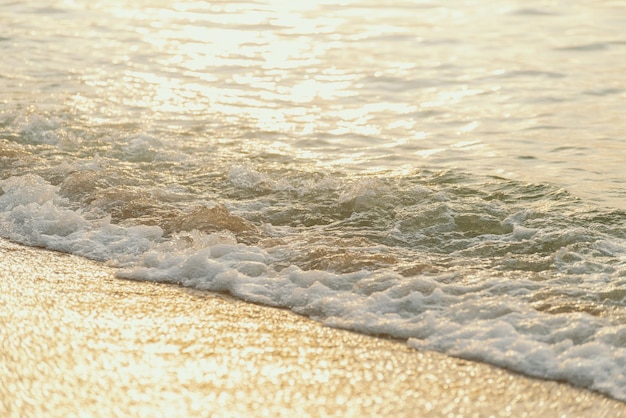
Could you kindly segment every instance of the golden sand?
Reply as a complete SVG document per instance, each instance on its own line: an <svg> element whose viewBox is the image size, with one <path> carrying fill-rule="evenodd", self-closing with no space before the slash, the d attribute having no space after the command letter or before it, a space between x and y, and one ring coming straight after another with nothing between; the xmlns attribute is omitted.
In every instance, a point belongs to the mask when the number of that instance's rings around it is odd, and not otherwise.
<svg viewBox="0 0 626 418"><path fill-rule="evenodd" d="M220 295L172 286L116 279L112 268L77 257L16 245L0 239L0 417L135 416L204 416L208 417L329 416L441 417L446 416L613 417L626 416L626 405L598 394L559 383L528 378L486 365L457 359L436 353L415 351L401 343L333 329L283 310L254 305Z"/></svg>

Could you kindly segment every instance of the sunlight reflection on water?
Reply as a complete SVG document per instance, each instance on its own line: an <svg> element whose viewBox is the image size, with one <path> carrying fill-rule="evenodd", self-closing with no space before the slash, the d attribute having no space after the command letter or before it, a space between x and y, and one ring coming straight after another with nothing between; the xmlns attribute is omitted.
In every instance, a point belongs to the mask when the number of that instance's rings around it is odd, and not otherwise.
<svg viewBox="0 0 626 418"><path fill-rule="evenodd" d="M18 37L29 12L41 20L39 31L51 41L45 45L33 44L33 53L50 58L47 68L39 73L26 62L17 62L5 72L13 79L42 80L35 94L65 95L65 105L96 123L149 121L154 128L185 129L203 122L218 129L248 131L245 137L258 139L269 134L286 146L280 147L285 155L311 155L311 163L370 170L395 170L408 165L468 169L477 173L560 183L579 195L623 207L624 124L621 109L626 93L621 19L622 5L612 2L583 2L563 8L551 2L538 0L523 6L516 1L501 2L497 7L483 7L479 0L440 5L413 1L394 2L393 7L375 2L226 2L115 1L65 2L52 17L47 8L24 7L25 14L14 16L13 30ZM65 87L44 82L54 73L67 74ZM65 47L69 29L81 34L69 50ZM332 149L304 146L323 140L337 145ZM268 140L255 142L264 149Z"/></svg>

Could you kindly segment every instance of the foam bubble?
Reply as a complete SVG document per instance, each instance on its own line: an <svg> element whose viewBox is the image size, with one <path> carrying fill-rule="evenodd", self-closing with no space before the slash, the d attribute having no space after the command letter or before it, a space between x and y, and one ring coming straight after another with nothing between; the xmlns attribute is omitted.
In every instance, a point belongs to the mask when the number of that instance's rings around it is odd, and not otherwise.
<svg viewBox="0 0 626 418"><path fill-rule="evenodd" d="M130 261L147 250L162 238L163 232L161 228L154 226L138 226L122 227L111 224L109 218L89 219L79 210L71 208L69 200L59 195L59 188L50 184L36 175L25 175L0 181L0 187L4 192L0 197L0 234L21 243L42 246L61 251L73 253L95 259L104 260Z"/></svg>
<svg viewBox="0 0 626 418"><path fill-rule="evenodd" d="M22 134L28 143L56 145L60 140L58 131L59 125L58 121L54 118L49 118L37 113L33 113L26 116L21 125Z"/></svg>
<svg viewBox="0 0 626 418"><path fill-rule="evenodd" d="M554 314L533 308L527 299L541 297L542 283L502 274L490 278L484 273L459 277L453 272L439 271L402 275L388 267L378 265L370 271L366 267L347 272L314 269L306 270L294 265L284 265L284 260L297 259L289 241L267 249L239 242L237 225L245 220L233 216L223 205L190 213L180 221L189 223L165 236L163 228L153 225L116 225L107 217L98 217L84 209L76 209L65 195L80 193L94 176L93 172L85 171L67 177L58 187L35 175L13 177L0 181L0 234L20 242L47 247L109 262L120 267L118 276L132 279L176 283L195 288L228 293L245 300L289 308L296 312L322 321L327 325L372 334L406 339L411 347L441 351L456 356L486 362L538 377L563 380L606 393L618 399L626 400L626 327L609 316L594 316L583 312L555 307ZM602 276L589 274L591 255L622 256L624 245L617 240L598 240L590 246L582 246L572 235L514 225L501 235L489 236L495 242L555 246L554 257L572 268L585 268L586 275L570 275L559 283L559 290L590 294ZM362 253L363 257L385 254L384 246L373 246L370 240L359 238L325 242L333 247L330 256ZM614 290L605 297L617 302L621 296L619 284L614 283ZM418 224L404 223L400 228L419 228ZM448 208L441 213L450 217L452 211Z"/></svg>
<svg viewBox="0 0 626 418"><path fill-rule="evenodd" d="M489 295L484 285L470 286L447 285L428 277L406 278L393 273L363 271L342 274L320 271L304 271L294 266L278 271L271 268L271 256L259 248L234 243L220 244L215 236L196 233L196 239L174 252L168 244L166 251L158 246L145 254L143 262L133 268L121 270L119 276L137 279L175 282L210 290L228 292L243 299L271 305L288 307L298 313L322 320L325 324L371 334L383 334L406 339L411 347L441 351L457 356L486 362L538 377L560 379L608 393L619 399L625 399L626 365L623 360L626 355L622 340L626 332L626 326L612 326L608 320L580 313L555 315L538 312L509 296ZM490 288L495 289L506 283L494 278ZM385 283L378 289L371 289L371 283Z"/></svg>
<svg viewBox="0 0 626 418"><path fill-rule="evenodd" d="M267 192L275 188L275 182L270 177L252 168L245 166L237 166L232 167L228 175L228 179L235 187L246 190L258 192Z"/></svg>
<svg viewBox="0 0 626 418"><path fill-rule="evenodd" d="M60 200L56 194L56 187L51 185L40 177L31 174L13 177L0 181L0 188L4 192L0 197L0 209L4 212L8 212L21 205L26 205L33 203L40 205L48 201L55 200Z"/></svg>

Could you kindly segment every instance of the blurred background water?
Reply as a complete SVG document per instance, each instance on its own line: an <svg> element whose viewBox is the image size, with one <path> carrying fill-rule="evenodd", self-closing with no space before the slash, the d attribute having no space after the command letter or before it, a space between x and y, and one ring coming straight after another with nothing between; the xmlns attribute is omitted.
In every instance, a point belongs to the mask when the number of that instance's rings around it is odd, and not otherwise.
<svg viewBox="0 0 626 418"><path fill-rule="evenodd" d="M406 339L410 345L501 365L531 375L564 380L626 400L626 220L624 106L626 95L626 5L620 1L581 1L571 4L548 1L393 1L234 1L51 1L0 1L0 235L24 243L73 253L119 265L121 277L165 281L231 293L246 300L287 307L333 326Z"/></svg>

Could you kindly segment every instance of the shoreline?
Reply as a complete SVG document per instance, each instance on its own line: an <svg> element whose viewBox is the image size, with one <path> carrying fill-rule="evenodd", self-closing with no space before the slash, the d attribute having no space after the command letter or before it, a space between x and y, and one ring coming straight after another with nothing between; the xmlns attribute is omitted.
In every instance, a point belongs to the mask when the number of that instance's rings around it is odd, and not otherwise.
<svg viewBox="0 0 626 418"><path fill-rule="evenodd" d="M587 390L552 381L534 379L488 365L454 358L438 353L413 350L401 342L329 328L286 310L256 305L222 295L164 284L116 279L113 268L75 256L15 244L0 238L0 415L5 417L66 416L294 416L445 416L449 414L468 416L529 416L626 417L626 404Z"/></svg>

